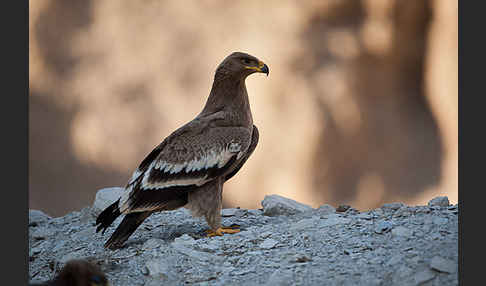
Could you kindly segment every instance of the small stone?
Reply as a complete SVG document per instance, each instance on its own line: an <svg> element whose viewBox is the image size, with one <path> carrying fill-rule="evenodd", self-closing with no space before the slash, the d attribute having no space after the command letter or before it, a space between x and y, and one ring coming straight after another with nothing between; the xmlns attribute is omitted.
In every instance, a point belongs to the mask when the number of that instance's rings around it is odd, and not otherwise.
<svg viewBox="0 0 486 286"><path fill-rule="evenodd" d="M446 218L439 217L435 217L432 221L434 224L438 225L442 225L448 223L448 219Z"/></svg>
<svg viewBox="0 0 486 286"><path fill-rule="evenodd" d="M263 207L263 214L267 216L290 215L292 215L312 210L312 207L298 202L294 200L277 195L266 195L264 199L261 203Z"/></svg>
<svg viewBox="0 0 486 286"><path fill-rule="evenodd" d="M413 213L412 212L407 206L403 206L394 212L393 217L404 217L409 216Z"/></svg>
<svg viewBox="0 0 486 286"><path fill-rule="evenodd" d="M307 218L301 220L296 223L291 225L290 230L298 232L302 231L306 229L311 229L315 226L316 222L316 220L311 218Z"/></svg>
<svg viewBox="0 0 486 286"><path fill-rule="evenodd" d="M413 276L412 278L413 271L412 269L404 264L402 264L398 269L393 272L393 279L391 284L389 285L411 285L413 282Z"/></svg>
<svg viewBox="0 0 486 286"><path fill-rule="evenodd" d="M326 204L322 205L317 209L320 214L322 215L331 214L336 212L336 209L330 205Z"/></svg>
<svg viewBox="0 0 486 286"><path fill-rule="evenodd" d="M394 202L396 203L388 203L384 204L381 208L385 210L397 210L402 207L405 206L404 204L399 202Z"/></svg>
<svg viewBox="0 0 486 286"><path fill-rule="evenodd" d="M416 285L420 285L426 282L431 280L431 279L435 278L435 273L427 269L425 270L420 272L414 275L414 280L416 284Z"/></svg>
<svg viewBox="0 0 486 286"><path fill-rule="evenodd" d="M333 216L334 215L330 216L326 219L323 219L321 225L320 225L321 227L332 226L340 224L345 224L350 222L350 219L341 217L339 215Z"/></svg>
<svg viewBox="0 0 486 286"><path fill-rule="evenodd" d="M248 208L247 213L254 216L259 216L263 214L263 211L259 209L249 209Z"/></svg>
<svg viewBox="0 0 486 286"><path fill-rule="evenodd" d="M458 205L457 204L455 205L450 205L448 208L448 210L457 210Z"/></svg>
<svg viewBox="0 0 486 286"><path fill-rule="evenodd" d="M148 273L144 275L149 275L153 277L161 278L163 277L167 277L169 272L169 267L166 262L166 260L162 258L157 258L159 259L153 259L146 262L145 267L146 268L143 272Z"/></svg>
<svg viewBox="0 0 486 286"><path fill-rule="evenodd" d="M368 220L372 219L372 215L370 213L366 213L366 212L364 213L359 213L357 216L358 218Z"/></svg>
<svg viewBox="0 0 486 286"><path fill-rule="evenodd" d="M42 240L54 235L55 231L52 229L44 228L38 228L29 233L32 237L33 238L37 240Z"/></svg>
<svg viewBox="0 0 486 286"><path fill-rule="evenodd" d="M44 242L43 242L37 246L31 249L30 250L30 254L29 254L30 256L35 255L41 253L44 249L44 244L46 244L45 240Z"/></svg>
<svg viewBox="0 0 486 286"><path fill-rule="evenodd" d="M428 202L428 206L434 206L445 207L449 206L449 201L447 196L439 196L434 198Z"/></svg>
<svg viewBox="0 0 486 286"><path fill-rule="evenodd" d="M269 238L265 240L260 246L260 248L267 249L271 249L275 247L278 243L279 242L273 239Z"/></svg>
<svg viewBox="0 0 486 286"><path fill-rule="evenodd" d="M253 271L249 269L236 269L232 271L231 274L235 276L244 275Z"/></svg>
<svg viewBox="0 0 486 286"><path fill-rule="evenodd" d="M383 210L380 208L373 210L373 213L378 216L382 216L383 214Z"/></svg>
<svg viewBox="0 0 486 286"><path fill-rule="evenodd" d="M412 236L413 232L409 229L405 227L401 226L400 226L393 228L392 231L391 231L393 235L397 236L408 237Z"/></svg>
<svg viewBox="0 0 486 286"><path fill-rule="evenodd" d="M391 229L392 228L392 224L390 222L386 221L382 221L376 226L374 231L379 234L383 233Z"/></svg>
<svg viewBox="0 0 486 286"><path fill-rule="evenodd" d="M430 263L431 268L440 272L450 273L454 273L457 269L457 265L452 261L448 259L443 258L439 256L434 256L436 257L433 257Z"/></svg>
<svg viewBox="0 0 486 286"><path fill-rule="evenodd" d="M221 247L221 240L220 240L210 239L212 240L208 240L207 243L201 245L200 244L198 248L203 251L213 253L217 252Z"/></svg>
<svg viewBox="0 0 486 286"><path fill-rule="evenodd" d="M177 244L192 245L196 242L194 238L193 238L187 234L183 234L182 236L175 238L173 244Z"/></svg>
<svg viewBox="0 0 486 286"><path fill-rule="evenodd" d="M29 226L34 226L47 221L52 218L40 210L30 210L29 208Z"/></svg>
<svg viewBox="0 0 486 286"><path fill-rule="evenodd" d="M55 253L59 251L66 245L66 241L58 241L58 243L57 241L51 251Z"/></svg>
<svg viewBox="0 0 486 286"><path fill-rule="evenodd" d="M263 232L259 234L260 238L264 239L269 237L274 233L271 231L267 231Z"/></svg>
<svg viewBox="0 0 486 286"><path fill-rule="evenodd" d="M312 259L307 255L303 253L298 253L292 256L294 257L291 258L291 262L303 263L305 262L312 261Z"/></svg>
<svg viewBox="0 0 486 286"><path fill-rule="evenodd" d="M226 209L222 209L221 214L224 217L229 217L236 216L240 217L244 215L246 212L247 211L242 209L236 208L230 208Z"/></svg>
<svg viewBox="0 0 486 286"><path fill-rule="evenodd" d="M397 264L402 261L403 257L402 255L396 255L391 258L390 259L386 264L389 266L391 266Z"/></svg>
<svg viewBox="0 0 486 286"><path fill-rule="evenodd" d="M293 275L287 271L281 270L282 269L277 269L269 278L266 284L264 285L273 286L273 285L286 286L295 285L294 281L293 280Z"/></svg>
<svg viewBox="0 0 486 286"><path fill-rule="evenodd" d="M118 187L112 187L110 188L106 188L98 190L96 194L94 203L93 204L92 209L95 214L99 214L100 213L107 207L114 203L114 202L118 200L125 190L124 188Z"/></svg>
<svg viewBox="0 0 486 286"><path fill-rule="evenodd" d="M63 265L65 264L69 261L75 259L79 259L84 258L82 253L79 251L75 252L71 252L64 255L56 262L58 262Z"/></svg>
<svg viewBox="0 0 486 286"><path fill-rule="evenodd" d="M164 241L161 239L154 238L150 238L143 244L142 249L146 250L150 250L153 249L158 248L162 245Z"/></svg>

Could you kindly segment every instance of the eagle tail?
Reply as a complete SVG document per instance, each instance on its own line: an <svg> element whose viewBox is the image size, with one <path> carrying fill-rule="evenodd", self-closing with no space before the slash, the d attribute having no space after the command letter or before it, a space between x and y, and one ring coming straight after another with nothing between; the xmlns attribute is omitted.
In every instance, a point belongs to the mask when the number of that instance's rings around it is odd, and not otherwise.
<svg viewBox="0 0 486 286"><path fill-rule="evenodd" d="M101 229L102 231L103 229L102 234L104 234L105 230L114 222L117 217L121 215L120 211L118 206L119 200L118 200L112 204L99 214L99 215L96 220L97 229L96 230L97 234Z"/></svg>
<svg viewBox="0 0 486 286"><path fill-rule="evenodd" d="M119 248L131 235L152 212L150 211L145 211L143 212L136 212L125 215L124 219L122 221L112 235L109 240L105 243L104 248L114 249Z"/></svg>

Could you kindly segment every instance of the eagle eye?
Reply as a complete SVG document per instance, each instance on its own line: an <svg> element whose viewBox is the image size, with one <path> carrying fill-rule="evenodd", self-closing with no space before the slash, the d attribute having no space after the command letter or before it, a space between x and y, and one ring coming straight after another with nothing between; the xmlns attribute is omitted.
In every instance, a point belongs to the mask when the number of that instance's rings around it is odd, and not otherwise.
<svg viewBox="0 0 486 286"><path fill-rule="evenodd" d="M247 58L243 58L242 61L242 62L247 65L251 63L251 60Z"/></svg>

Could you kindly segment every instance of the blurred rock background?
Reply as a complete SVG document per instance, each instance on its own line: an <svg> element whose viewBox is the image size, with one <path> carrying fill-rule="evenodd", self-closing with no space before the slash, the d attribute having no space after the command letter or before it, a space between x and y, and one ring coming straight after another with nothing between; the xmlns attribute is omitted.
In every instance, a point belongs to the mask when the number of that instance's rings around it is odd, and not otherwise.
<svg viewBox="0 0 486 286"><path fill-rule="evenodd" d="M139 162L167 135L199 113L208 95L216 66L232 51L243 51L255 55L270 66L270 76L256 75L247 79L247 83L254 120L261 133L258 147L239 175L225 185L225 207L259 208L265 194L279 194L316 207L322 204L349 204L361 210L375 208L386 202L399 201L409 204L424 204L434 196L446 195L454 205L458 195L458 1L424 0L232 1L116 1L30 0L29 8L29 206L56 217L91 204L98 189L113 186L124 186Z"/></svg>

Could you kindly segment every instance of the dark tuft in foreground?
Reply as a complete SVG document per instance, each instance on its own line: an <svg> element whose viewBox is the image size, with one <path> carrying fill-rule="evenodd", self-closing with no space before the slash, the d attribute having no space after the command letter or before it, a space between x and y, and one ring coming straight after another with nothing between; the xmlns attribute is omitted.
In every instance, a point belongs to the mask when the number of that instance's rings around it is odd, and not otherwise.
<svg viewBox="0 0 486 286"><path fill-rule="evenodd" d="M91 263L85 260L69 260L66 264L56 277L52 280L40 283L34 284L28 284L31 286L105 286L110 285L105 275L98 267Z"/></svg>

